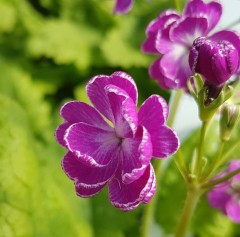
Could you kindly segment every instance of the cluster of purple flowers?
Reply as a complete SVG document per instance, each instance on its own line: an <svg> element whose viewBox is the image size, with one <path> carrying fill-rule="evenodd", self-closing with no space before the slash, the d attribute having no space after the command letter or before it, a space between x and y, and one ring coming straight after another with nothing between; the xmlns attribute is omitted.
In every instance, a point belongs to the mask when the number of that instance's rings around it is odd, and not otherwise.
<svg viewBox="0 0 240 237"><path fill-rule="evenodd" d="M123 72L116 72L109 76L101 75L91 78L86 87L86 92L93 106L80 101L74 101L64 104L60 113L64 121L56 130L56 141L68 150L62 162L63 169L69 178L74 181L77 195L81 197L90 197L100 192L107 185L111 203L116 207L124 211L135 209L140 203L148 203L154 195L156 189L155 172L150 162L152 157L159 158L165 158L176 152L179 146L179 140L174 131L166 125L168 114L168 107L166 101L158 95L152 95L137 109L137 101L138 93L134 80L127 74ZM167 10L162 13L148 25L146 32L147 38L142 45L143 52L160 55L150 67L149 72L151 77L157 80L163 89L177 89L182 88L187 91L187 79L196 72L202 75L206 84L215 88L221 88L228 79L234 74L239 74L240 52L240 37L236 32L225 30L209 35L220 19L222 12L222 5L216 1L206 3L202 0L191 0L186 5L181 15L174 10ZM236 175L233 179L218 186L209 193L208 197L212 207L220 209L233 220L240 223L240 175ZM114 12L122 14L130 10L135 0L117 0ZM233 161L226 172L230 172L235 169L240 167L240 161Z"/></svg>
<svg viewBox="0 0 240 237"><path fill-rule="evenodd" d="M56 132L56 140L63 146L69 150L63 159L62 166L68 177L74 181L77 194L82 197L89 197L94 195L101 191L106 184L109 188L110 201L113 205L121 210L128 211L133 209L141 203L148 203L154 194L156 187L154 170L150 162L152 157L164 158L176 152L179 146L178 138L174 131L165 125L168 114L168 108L167 104L163 98L157 95L152 95L143 103L138 111L136 109L138 93L134 80L128 75L122 72L116 72L110 76L102 75L92 78L89 82L86 87L87 94L94 107L79 101L73 101L65 104L61 110L61 116L65 119L64 123L59 126Z"/></svg>
<svg viewBox="0 0 240 237"><path fill-rule="evenodd" d="M233 177L233 178L218 185L210 192L208 194L208 199L211 206L220 210L226 215L233 221L237 223L240 223L240 174L238 174ZM235 170L240 169L240 160L232 160L229 166L226 171L221 173L217 176L218 178L222 177Z"/></svg>
<svg viewBox="0 0 240 237"><path fill-rule="evenodd" d="M142 50L147 53L156 54L160 55L156 61L152 64L149 70L150 76L158 81L161 88L168 89L177 89L182 88L187 89L187 79L195 72L201 73L210 84L221 86L232 74L236 73L239 67L240 49L240 38L237 33L229 30L223 30L210 35L209 34L217 24L222 14L222 7L219 2L213 1L206 3L202 0L191 0L186 5L181 15L174 10L167 10L161 13L159 17L151 22L148 26L146 32L147 38L142 45ZM188 58L191 50L190 59Z"/></svg>

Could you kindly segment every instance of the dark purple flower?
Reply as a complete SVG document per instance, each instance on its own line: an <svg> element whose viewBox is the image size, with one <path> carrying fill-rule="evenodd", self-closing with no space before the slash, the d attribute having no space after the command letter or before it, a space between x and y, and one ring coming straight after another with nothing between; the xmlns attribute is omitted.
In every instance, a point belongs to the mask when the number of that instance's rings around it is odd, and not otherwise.
<svg viewBox="0 0 240 237"><path fill-rule="evenodd" d="M237 223L240 223L240 174L236 175L230 180L216 186L208 193L208 198L209 202L212 207L220 210L226 215L233 221ZM240 160L232 160L227 170L224 172L218 175L218 178L223 176L235 170L240 168Z"/></svg>
<svg viewBox="0 0 240 237"><path fill-rule="evenodd" d="M219 20L222 13L222 7L220 3L215 0L205 4L203 0L190 0L184 8L182 16L173 10L164 11L160 16L149 24L146 31L147 38L142 46L142 50L147 53L152 53L160 54L160 57L150 66L149 73L152 78L157 79L161 88L168 89L175 89L182 88L187 89L186 80L193 74L188 62L189 54L193 42L197 37L208 35L211 30L215 27ZM240 39L236 32L224 30L213 34L209 39L220 42L220 41L225 40L229 41L238 51L240 54Z"/></svg>
<svg viewBox="0 0 240 237"><path fill-rule="evenodd" d="M199 73L203 75L207 83L207 84L211 85L215 87L220 87L235 73L236 73L239 67L239 54L238 50L234 47L235 46L226 40L218 42L213 41L204 37L200 37L193 41L193 45L190 52L189 60L189 64L193 72Z"/></svg>
<svg viewBox="0 0 240 237"><path fill-rule="evenodd" d="M86 88L87 94L94 107L79 101L74 101L64 104L61 110L61 115L65 121L56 131L56 138L58 142L69 150L63 160L62 165L64 170L70 179L74 180L77 194L82 197L89 197L95 195L106 185L108 185L110 198L111 203L116 207L126 211L134 209L141 203L145 203L149 202L155 192L155 176L154 171L150 163L151 156L164 158L174 153L178 149L179 143L177 136L170 128L165 125L168 114L168 107L164 99L157 95L150 96L142 105L138 111L136 110L137 98L137 89L134 81L130 76L123 72L116 72L110 76L103 75L97 76L90 80Z"/></svg>
<svg viewBox="0 0 240 237"><path fill-rule="evenodd" d="M122 14L126 13L131 10L132 6L133 6L134 0L116 0L116 3L114 9L114 13L118 14Z"/></svg>

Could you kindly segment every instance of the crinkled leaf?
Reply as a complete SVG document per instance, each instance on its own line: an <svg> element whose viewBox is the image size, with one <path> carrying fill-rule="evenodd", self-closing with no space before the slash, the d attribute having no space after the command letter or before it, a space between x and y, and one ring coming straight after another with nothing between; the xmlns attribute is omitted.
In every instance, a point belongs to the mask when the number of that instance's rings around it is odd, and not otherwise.
<svg viewBox="0 0 240 237"><path fill-rule="evenodd" d="M16 9L10 4L6 1L0 1L0 13L1 11L0 20L0 32L11 32L13 30L16 23Z"/></svg>
<svg viewBox="0 0 240 237"><path fill-rule="evenodd" d="M105 39L101 45L101 49L104 57L109 65L113 66L118 67L128 68L136 66L141 67L146 67L150 65L152 58L144 54L140 50L140 40L139 43L134 45L132 40L137 40L135 39L144 38L142 34L138 35L137 27L138 22L136 18L128 17L125 18L121 18L121 20L117 26L108 32Z"/></svg>
<svg viewBox="0 0 240 237"><path fill-rule="evenodd" d="M41 120L41 116L50 121L50 116L45 110L37 109L45 106L42 100L42 96L33 85L30 78L20 70L13 67L13 74L4 72L1 76L8 79L8 83L1 78L0 103L0 133L1 131L0 141L0 236L9 237L15 236L38 237L58 236L83 237L92 237L93 235L89 222L89 204L88 200L79 199L74 193L74 188L72 182L67 179L61 168L61 158L63 153L60 147L58 147L54 140L53 133L54 129L48 124L39 127L37 120ZM31 127L41 128L43 133L47 134L44 139L39 140L35 130ZM28 98L29 104L23 104ZM31 106L36 106L33 111Z"/></svg>
<svg viewBox="0 0 240 237"><path fill-rule="evenodd" d="M91 62L92 52L93 48L96 47L97 43L99 40L99 34L95 31L83 25L77 25L73 22L66 20L48 20L29 40L28 46L28 50L31 55L35 57L40 57L44 56L52 59L58 64L75 64L78 68L83 69L87 68Z"/></svg>

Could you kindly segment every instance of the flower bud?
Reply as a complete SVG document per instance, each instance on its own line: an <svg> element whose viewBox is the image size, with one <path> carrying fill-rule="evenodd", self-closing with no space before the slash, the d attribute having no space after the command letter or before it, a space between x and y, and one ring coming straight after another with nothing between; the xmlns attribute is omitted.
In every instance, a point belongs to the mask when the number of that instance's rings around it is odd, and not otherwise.
<svg viewBox="0 0 240 237"><path fill-rule="evenodd" d="M210 85L216 88L221 88L226 81L235 73L237 72L239 65L239 57L238 50L229 42L225 40L219 42L213 41L204 37L200 37L194 40L190 53L189 58L189 63L192 70L194 72L202 74L205 78L205 83Z"/></svg>
<svg viewBox="0 0 240 237"><path fill-rule="evenodd" d="M231 105L227 104L223 107L221 114L220 123L220 136L223 141L227 141L229 140L234 127L238 121L240 112L239 107L238 105L230 104Z"/></svg>

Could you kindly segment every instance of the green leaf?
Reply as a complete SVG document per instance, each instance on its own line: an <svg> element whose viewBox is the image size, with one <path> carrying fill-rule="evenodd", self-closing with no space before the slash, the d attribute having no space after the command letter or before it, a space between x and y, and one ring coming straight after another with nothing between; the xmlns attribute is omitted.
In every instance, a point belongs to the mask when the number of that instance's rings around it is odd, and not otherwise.
<svg viewBox="0 0 240 237"><path fill-rule="evenodd" d="M43 131L49 124L50 109L46 102L42 102L43 96L41 93L33 83L29 74L24 71L14 64L11 63L0 58L0 69L1 73L0 84L0 93L6 95L14 100L16 100L22 108L24 108L27 114L27 118L30 125L36 134L40 135Z"/></svg>
<svg viewBox="0 0 240 237"><path fill-rule="evenodd" d="M118 209L114 207L110 204L107 189L106 187L101 193L91 199L92 204L93 216L93 225L96 233L100 233L95 236L104 236L101 234L106 233L107 236L111 237L115 236L114 234L116 231L117 236L126 236L122 234L133 231L135 233L128 236L139 236L139 227L141 206L133 211L129 212L123 212Z"/></svg>
<svg viewBox="0 0 240 237"><path fill-rule="evenodd" d="M0 30L1 34L2 32L6 33L11 32L14 28L16 24L17 19L16 18L16 11L13 6L6 1L0 1L0 13L1 11L0 20Z"/></svg>
<svg viewBox="0 0 240 237"><path fill-rule="evenodd" d="M211 208L208 203L208 202L205 197L203 197L200 202L194 216L193 225L194 233L198 234L199 237L204 237L208 236L215 237L224 237L229 236L227 237L235 236L234 233L234 224L225 216L219 211Z"/></svg>
<svg viewBox="0 0 240 237"><path fill-rule="evenodd" d="M44 102L41 94L33 84L29 76L16 67L12 67L12 74L6 69L3 74L8 80L0 80L1 84L0 97L0 133L1 131L0 141L0 236L9 237L19 236L26 237L46 237L51 236L88 237L92 237L93 233L90 224L90 210L89 201L77 197L74 192L74 185L66 176L61 168L61 161L60 159L63 155L63 150L55 143L53 134L55 129L48 123L36 126L36 130L32 129L43 118L50 121L50 114L41 110L41 107L45 108ZM39 139L40 127L45 135L43 139ZM29 103L25 103L28 98Z"/></svg>
<svg viewBox="0 0 240 237"><path fill-rule="evenodd" d="M140 51L140 44L144 41L140 41L143 36L142 34L139 40L139 35L136 35L138 31L137 30L139 23L136 18L131 17L121 18L121 20L116 27L108 32L103 42L100 46L104 57L109 65L116 67L121 67L127 69L131 67L148 67L152 61L151 57L144 54ZM134 40L137 43L133 44Z"/></svg>
<svg viewBox="0 0 240 237"><path fill-rule="evenodd" d="M66 20L48 20L29 40L28 47L28 52L34 57L40 57L44 56L48 58L52 58L57 64L75 64L79 69L84 70L88 67L91 62L92 52L93 48L96 46L99 39L98 33L90 28L83 25L77 25L70 21Z"/></svg>

